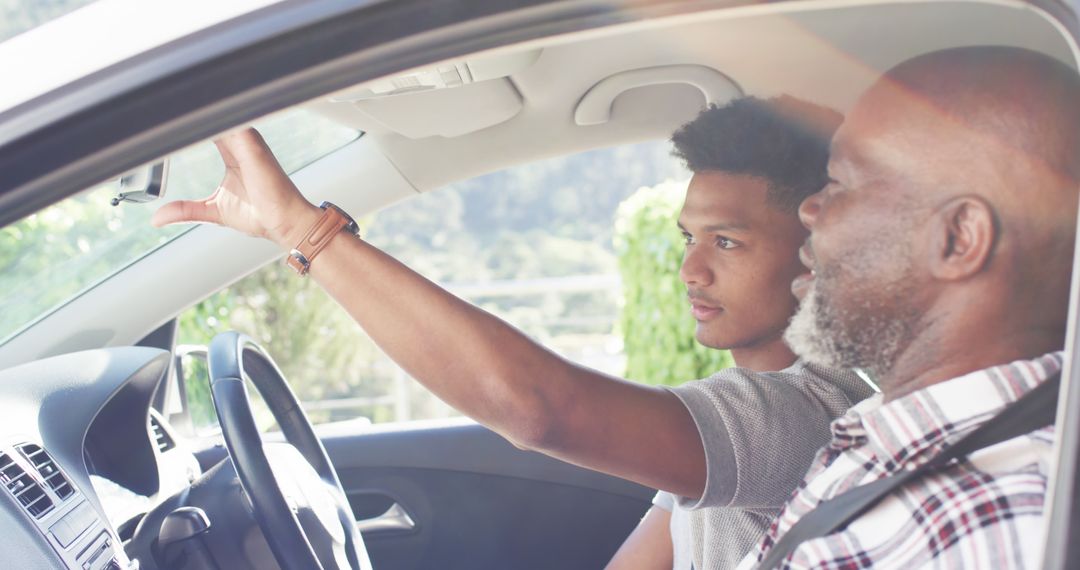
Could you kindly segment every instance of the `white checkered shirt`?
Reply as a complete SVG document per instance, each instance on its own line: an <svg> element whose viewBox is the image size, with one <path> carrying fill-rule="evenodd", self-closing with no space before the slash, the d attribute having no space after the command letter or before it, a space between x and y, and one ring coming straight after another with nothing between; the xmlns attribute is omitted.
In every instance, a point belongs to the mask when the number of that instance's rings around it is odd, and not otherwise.
<svg viewBox="0 0 1080 570"><path fill-rule="evenodd" d="M1033 568L1040 562L1043 533L1043 511L1054 430L1052 426L983 449L951 467L902 486L841 531L801 543L783 563L782 568L810 569L909 568ZM860 403L832 423L833 440L817 454L809 472L757 548L749 553L738 567L751 569L795 522L822 502L858 486L926 463L944 445L973 430L1061 368L1062 352L974 372L912 393L883 405L879 395Z"/></svg>

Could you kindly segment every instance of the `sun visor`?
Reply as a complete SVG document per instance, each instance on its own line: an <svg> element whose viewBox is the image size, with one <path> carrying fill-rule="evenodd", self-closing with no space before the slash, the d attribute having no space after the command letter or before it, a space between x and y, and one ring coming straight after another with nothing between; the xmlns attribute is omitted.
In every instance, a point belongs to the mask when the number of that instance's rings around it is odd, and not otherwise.
<svg viewBox="0 0 1080 570"><path fill-rule="evenodd" d="M462 61L443 63L430 68L419 69L397 76L385 78L370 82L336 93L330 97L330 102L355 102L460 87L471 84L508 77L531 66L541 56L542 48L506 54L481 56Z"/></svg>
<svg viewBox="0 0 1080 570"><path fill-rule="evenodd" d="M411 139L420 139L435 136L456 137L483 129L507 121L519 113L523 107L522 97L508 79L497 79L462 86L455 88L355 101L350 104L355 115L355 123L372 132L390 131Z"/></svg>
<svg viewBox="0 0 1080 570"><path fill-rule="evenodd" d="M543 50L535 49L522 52L473 58L463 61L451 62L364 84L331 96L329 102L348 106L354 122L368 131L391 131L413 140L435 136L456 137L508 121L523 109L523 98L508 77L531 66L539 57Z"/></svg>

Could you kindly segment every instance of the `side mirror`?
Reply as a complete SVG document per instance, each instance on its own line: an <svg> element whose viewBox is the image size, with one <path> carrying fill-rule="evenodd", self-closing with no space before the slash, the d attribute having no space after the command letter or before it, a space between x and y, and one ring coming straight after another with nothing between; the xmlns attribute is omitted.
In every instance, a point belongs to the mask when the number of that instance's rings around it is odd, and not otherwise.
<svg viewBox="0 0 1080 570"><path fill-rule="evenodd" d="M168 171L168 158L136 169L121 176L120 181L120 193L110 202L114 207L123 202L144 203L150 202L164 196Z"/></svg>

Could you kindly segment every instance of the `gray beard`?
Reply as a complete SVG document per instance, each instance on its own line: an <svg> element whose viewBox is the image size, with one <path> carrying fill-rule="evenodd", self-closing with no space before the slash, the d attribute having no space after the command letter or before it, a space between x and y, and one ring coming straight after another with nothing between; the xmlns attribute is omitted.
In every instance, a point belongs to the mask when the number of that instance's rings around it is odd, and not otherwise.
<svg viewBox="0 0 1080 570"><path fill-rule="evenodd" d="M821 366L842 369L860 368L876 379L888 374L901 351L908 346L912 338L912 320L910 312L867 300L862 303L859 311L837 309L820 290L818 281L811 285L785 333L784 339L791 349L806 361ZM880 291L880 293L902 303L904 291Z"/></svg>

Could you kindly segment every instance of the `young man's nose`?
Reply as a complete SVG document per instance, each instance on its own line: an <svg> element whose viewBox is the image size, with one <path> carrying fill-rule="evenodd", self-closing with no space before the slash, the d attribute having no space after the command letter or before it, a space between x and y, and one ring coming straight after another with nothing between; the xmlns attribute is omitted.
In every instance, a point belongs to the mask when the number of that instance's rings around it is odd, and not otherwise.
<svg viewBox="0 0 1080 570"><path fill-rule="evenodd" d="M684 256L679 273L681 280L688 285L706 286L712 283L712 273L704 259L699 247L695 247L687 250Z"/></svg>
<svg viewBox="0 0 1080 570"><path fill-rule="evenodd" d="M817 217L821 209L824 191L823 189L805 198L800 205L798 210L798 214L801 222L808 230L812 230Z"/></svg>

